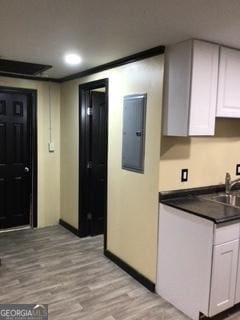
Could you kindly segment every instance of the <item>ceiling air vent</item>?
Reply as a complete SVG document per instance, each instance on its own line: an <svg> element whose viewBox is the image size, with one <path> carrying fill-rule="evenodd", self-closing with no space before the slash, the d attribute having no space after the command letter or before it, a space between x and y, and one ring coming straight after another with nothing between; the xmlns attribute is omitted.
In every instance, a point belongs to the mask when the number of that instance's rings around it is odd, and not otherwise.
<svg viewBox="0 0 240 320"><path fill-rule="evenodd" d="M23 62L10 60L0 59L0 72L16 74L28 75L32 75L33 76L38 74L51 68L52 68L52 66L39 64L33 63Z"/></svg>

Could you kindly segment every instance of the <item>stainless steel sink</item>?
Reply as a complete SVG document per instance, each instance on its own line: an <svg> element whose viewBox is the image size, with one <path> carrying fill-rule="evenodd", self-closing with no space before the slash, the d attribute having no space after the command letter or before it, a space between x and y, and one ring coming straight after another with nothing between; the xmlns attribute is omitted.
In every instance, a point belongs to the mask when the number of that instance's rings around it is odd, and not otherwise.
<svg viewBox="0 0 240 320"><path fill-rule="evenodd" d="M236 207L240 207L240 194L225 194L223 195L218 195L211 198L212 201L214 201L228 205Z"/></svg>
<svg viewBox="0 0 240 320"><path fill-rule="evenodd" d="M199 197L203 199L208 200L215 202L224 204L225 205L240 208L240 194L239 189L238 191L234 191L229 194L222 192L223 193L213 194L208 194L200 196Z"/></svg>

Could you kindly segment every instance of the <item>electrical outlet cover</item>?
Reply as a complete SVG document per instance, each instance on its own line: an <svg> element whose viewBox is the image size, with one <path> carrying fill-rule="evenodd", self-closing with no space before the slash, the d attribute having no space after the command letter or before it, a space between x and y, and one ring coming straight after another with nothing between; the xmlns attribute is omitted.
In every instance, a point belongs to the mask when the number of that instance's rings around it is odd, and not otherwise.
<svg viewBox="0 0 240 320"><path fill-rule="evenodd" d="M185 182L188 181L188 169L182 169L181 174L181 182Z"/></svg>
<svg viewBox="0 0 240 320"><path fill-rule="evenodd" d="M49 152L54 152L55 151L55 147L53 142L49 142L48 144Z"/></svg>
<svg viewBox="0 0 240 320"><path fill-rule="evenodd" d="M236 167L236 175L240 175L240 164L237 164Z"/></svg>

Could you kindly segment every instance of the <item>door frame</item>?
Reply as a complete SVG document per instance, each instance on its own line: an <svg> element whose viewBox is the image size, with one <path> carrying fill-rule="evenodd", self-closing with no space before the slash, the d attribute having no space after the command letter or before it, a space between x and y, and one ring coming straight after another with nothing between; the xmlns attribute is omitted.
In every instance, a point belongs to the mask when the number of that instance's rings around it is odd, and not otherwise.
<svg viewBox="0 0 240 320"><path fill-rule="evenodd" d="M30 141L31 165L32 179L31 188L30 211L30 226L33 228L37 228L38 224L38 215L37 208L38 198L37 189L38 191L37 185L38 177L37 173L38 171L37 154L38 156L37 149L37 90L31 89L20 88L16 87L0 86L0 92L5 93L12 94L10 93L26 94L28 98L28 106L30 105L29 111L30 131Z"/></svg>
<svg viewBox="0 0 240 320"><path fill-rule="evenodd" d="M79 159L79 192L78 196L79 202L78 208L79 212L79 217L78 228L80 237L84 237L87 235L86 231L87 221L87 217L84 213L84 203L85 199L84 188L85 178L86 180L87 155L88 145L86 137L87 131L87 122L86 120L88 104L86 101L86 99L89 90L92 90L100 88L105 87L105 98L107 126L106 139L107 148L106 149L106 159L107 163L105 173L106 180L105 187L105 196L104 203L105 201L104 220L104 251L107 247L107 195L108 185L107 181L108 177L108 121L109 97L108 99L109 91L109 79L107 78L94 81L85 83L79 85L79 153L78 151Z"/></svg>

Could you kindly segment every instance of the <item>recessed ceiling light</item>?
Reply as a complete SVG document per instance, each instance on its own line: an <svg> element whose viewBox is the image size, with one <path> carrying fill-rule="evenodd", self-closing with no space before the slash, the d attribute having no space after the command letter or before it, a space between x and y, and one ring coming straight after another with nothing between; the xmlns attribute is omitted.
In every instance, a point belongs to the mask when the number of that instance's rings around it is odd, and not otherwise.
<svg viewBox="0 0 240 320"><path fill-rule="evenodd" d="M80 56L76 54L67 54L66 56L65 54L65 59L64 59L67 64L72 65L76 65L80 64L82 60Z"/></svg>

